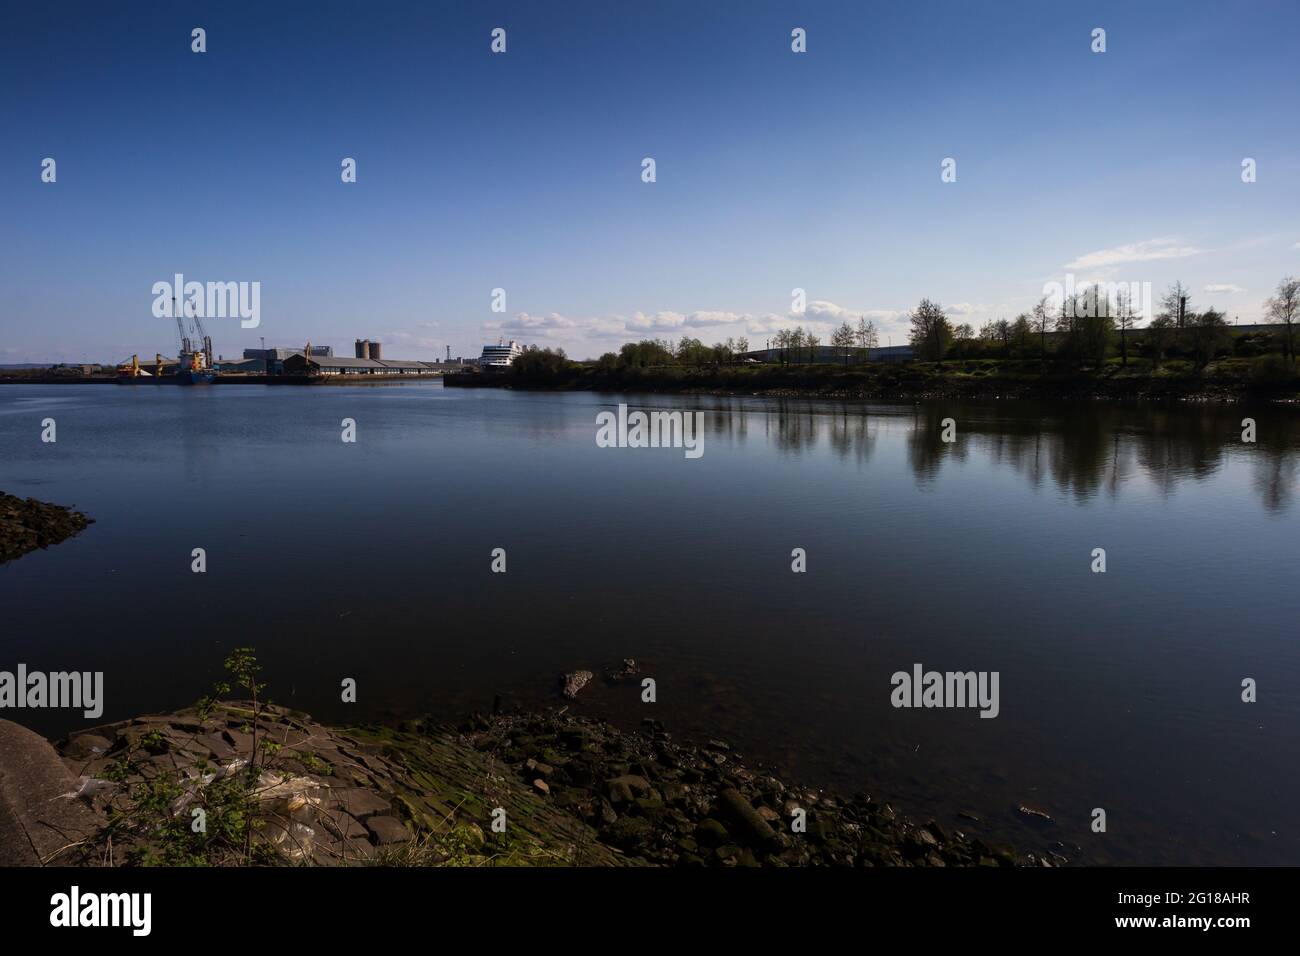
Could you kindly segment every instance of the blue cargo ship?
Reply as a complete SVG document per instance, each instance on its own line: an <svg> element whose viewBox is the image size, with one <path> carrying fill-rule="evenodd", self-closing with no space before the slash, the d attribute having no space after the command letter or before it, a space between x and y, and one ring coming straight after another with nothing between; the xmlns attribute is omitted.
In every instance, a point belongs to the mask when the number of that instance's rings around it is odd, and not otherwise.
<svg viewBox="0 0 1300 956"><path fill-rule="evenodd" d="M176 379L177 383L181 385L213 384L216 379L216 373L213 369L200 369L182 369L177 372Z"/></svg>

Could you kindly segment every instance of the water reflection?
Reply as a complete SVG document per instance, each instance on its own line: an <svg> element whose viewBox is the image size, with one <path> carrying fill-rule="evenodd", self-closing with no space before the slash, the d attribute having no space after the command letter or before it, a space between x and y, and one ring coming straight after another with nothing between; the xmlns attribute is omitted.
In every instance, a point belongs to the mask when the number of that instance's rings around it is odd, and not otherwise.
<svg viewBox="0 0 1300 956"><path fill-rule="evenodd" d="M1014 811L1026 799L1059 811L1110 794L1129 836L1103 851L1111 862L1294 863L1295 732L1300 666L1292 631L1300 606L1286 576L1293 533L1284 520L1300 479L1300 426L1285 408L999 402L896 404L745 397L520 393L434 387L183 390L0 387L0 486L79 506L97 518L84 536L5 566L8 658L110 673L112 720L185 705L207 689L231 640L259 647L272 686L322 720L370 720L428 712L453 721L504 692L526 701L553 702L555 670L637 657L662 676L664 721L684 735L722 738L760 762L780 761L809 782L895 795L911 812L957 822L958 811L975 812L995 838L1031 845L1042 835ZM913 660L1001 670L1016 699L996 722L895 711L889 703L889 674ZM598 450L596 415L619 406L702 413L707 452L699 464L672 453ZM77 400L61 412L59 445L32 441L40 410L4 414L17 403L58 400L62 390ZM637 725L644 713L639 695L599 686L581 706ZM1082 570L1094 527L1135 572L1095 581ZM1271 692L1255 712L1235 704L1234 683L1243 666L1268 670ZM336 674L360 668L369 694L359 707L338 702ZM154 621L187 621L183 647L168 628L111 626L137 617L143 599ZM814 574L791 575L787 556L796 544L814 554ZM488 574L486 558L497 545L510 548L511 577ZM188 574L194 545L220 557L207 577ZM28 718L52 735L72 729L61 713ZM1186 780L1220 824L1187 811ZM358 418L361 444L339 443L339 421ZM1241 418L1256 418L1258 443L1241 443ZM1233 786L1262 766L1270 773L1258 789ZM1216 551L1214 601L1200 571ZM942 442L942 419L952 417L957 442Z"/></svg>
<svg viewBox="0 0 1300 956"><path fill-rule="evenodd" d="M906 406L839 404L782 398L761 403L744 400L708 409L709 433L743 444L751 434L761 434L768 445L785 455L806 456L823 442L838 459L866 465L875 452L879 430L906 429L906 459L919 488L933 481L948 463L961 464L974 454L1015 473L1036 489L1046 483L1081 502L1102 494L1116 498L1133 479L1142 478L1163 496L1173 495L1181 484L1210 479L1232 459L1248 463L1257 499L1269 512L1283 512L1291 506L1300 472L1300 427L1294 414L1281 407L1206 406L1144 407L1087 403L978 405L937 402ZM1256 443L1242 442L1242 420L1248 416L1257 422ZM958 440L943 442L943 420L953 418Z"/></svg>

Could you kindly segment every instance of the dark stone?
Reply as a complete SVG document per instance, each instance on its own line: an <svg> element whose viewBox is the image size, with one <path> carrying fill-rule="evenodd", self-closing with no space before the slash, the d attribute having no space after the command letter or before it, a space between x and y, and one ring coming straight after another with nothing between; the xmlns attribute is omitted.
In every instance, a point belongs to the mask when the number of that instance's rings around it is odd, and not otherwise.
<svg viewBox="0 0 1300 956"><path fill-rule="evenodd" d="M730 839L730 835L721 822L712 818L705 818L696 826L695 838L702 847L717 847Z"/></svg>
<svg viewBox="0 0 1300 956"><path fill-rule="evenodd" d="M602 797L599 800L599 806L600 820L603 825L608 826L614 824L618 819L618 815L609 801Z"/></svg>
<svg viewBox="0 0 1300 956"><path fill-rule="evenodd" d="M32 498L23 499L0 492L0 564L38 548L45 548L58 543L84 530L93 520L80 513L65 507L38 501Z"/></svg>
<svg viewBox="0 0 1300 956"><path fill-rule="evenodd" d="M411 837L410 831L401 821L391 816L375 816L369 818L365 823L366 828L369 832L372 843L379 846L408 841Z"/></svg>
<svg viewBox="0 0 1300 956"><path fill-rule="evenodd" d="M348 788L328 791L338 807L351 816L358 819L380 814L389 814L393 811L389 801L381 797L372 790L360 788Z"/></svg>
<svg viewBox="0 0 1300 956"><path fill-rule="evenodd" d="M634 804L638 812L645 816L652 818L656 818L662 815L665 810L665 805L661 799L654 797L643 797L635 799Z"/></svg>
<svg viewBox="0 0 1300 956"><path fill-rule="evenodd" d="M612 803L616 806L630 802L634 800L653 796L653 789L645 778L636 775L626 774L606 781L606 791Z"/></svg>
<svg viewBox="0 0 1300 956"><path fill-rule="evenodd" d="M652 830L651 824L643 818L623 816L619 818L606 832L609 841L622 849L629 850L640 846L650 837Z"/></svg>
<svg viewBox="0 0 1300 956"><path fill-rule="evenodd" d="M1052 817L1045 811L1028 805L1021 805L1016 809L1020 815L1039 823L1050 823L1054 822Z"/></svg>
<svg viewBox="0 0 1300 956"><path fill-rule="evenodd" d="M112 746L112 741L91 731L71 736L61 750L65 755L82 758L98 756L107 752Z"/></svg>
<svg viewBox="0 0 1300 956"><path fill-rule="evenodd" d="M571 700L576 698L577 694L592 680L593 676L592 672L584 670L579 670L561 675L562 692L564 697Z"/></svg>
<svg viewBox="0 0 1300 956"><path fill-rule="evenodd" d="M579 751L587 749L590 744L590 737L586 730L582 728L570 728L561 732L560 737L560 742L568 749L574 751Z"/></svg>
<svg viewBox="0 0 1300 956"><path fill-rule="evenodd" d="M775 834L773 830L746 798L735 789L726 789L719 795L718 804L724 815L732 821L736 828L735 832L752 845L763 846L771 843Z"/></svg>
<svg viewBox="0 0 1300 956"><path fill-rule="evenodd" d="M633 659L629 658L623 660L621 666L607 668L605 672L606 680L612 683L621 683L629 681L636 677L638 673L637 662Z"/></svg>
<svg viewBox="0 0 1300 956"><path fill-rule="evenodd" d="M529 774L533 776L545 779L549 779L554 772L554 768L550 765L543 763L529 757L525 764L525 767Z"/></svg>
<svg viewBox="0 0 1300 956"><path fill-rule="evenodd" d="M611 803L617 807L630 804L635 798L631 788L620 778L606 782L606 793Z"/></svg>
<svg viewBox="0 0 1300 956"><path fill-rule="evenodd" d="M837 829L828 814L809 811L809 832L815 842L821 844L827 843L837 836Z"/></svg>

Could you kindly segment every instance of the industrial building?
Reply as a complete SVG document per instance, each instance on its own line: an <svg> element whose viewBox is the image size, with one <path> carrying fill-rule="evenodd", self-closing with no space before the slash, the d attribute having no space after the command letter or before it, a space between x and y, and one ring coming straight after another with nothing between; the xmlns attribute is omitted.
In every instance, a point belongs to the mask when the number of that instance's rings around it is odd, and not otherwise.
<svg viewBox="0 0 1300 956"><path fill-rule="evenodd" d="M461 359L451 359L449 349L447 361L428 362L414 360L384 359L382 342L357 339L355 345L355 357L335 356L331 346L309 344L298 348L280 347L244 349L242 358L217 357L212 362L213 370L227 375L274 376L287 375L328 375L437 376L445 373L463 371L471 362ZM146 378L177 374L177 359L158 356L143 361L134 356L118 365L119 376Z"/></svg>
<svg viewBox="0 0 1300 956"><path fill-rule="evenodd" d="M283 362L291 356L302 356L303 348L272 347L274 348L244 349L242 360L220 360L218 364L222 371L237 371L251 373L282 374L284 370ZM329 357L333 354L332 346L311 346L312 356Z"/></svg>
<svg viewBox="0 0 1300 956"><path fill-rule="evenodd" d="M438 364L412 360L382 359L382 343L358 339L355 343L355 357L344 357L320 353L317 348L309 345L310 355L304 350L296 350L281 363L283 375L381 375L388 376L435 375L439 373Z"/></svg>
<svg viewBox="0 0 1300 956"><path fill-rule="evenodd" d="M227 359L220 355L214 363L214 368L219 372L225 374L261 374L265 372L266 364L265 360L260 358L237 358Z"/></svg>

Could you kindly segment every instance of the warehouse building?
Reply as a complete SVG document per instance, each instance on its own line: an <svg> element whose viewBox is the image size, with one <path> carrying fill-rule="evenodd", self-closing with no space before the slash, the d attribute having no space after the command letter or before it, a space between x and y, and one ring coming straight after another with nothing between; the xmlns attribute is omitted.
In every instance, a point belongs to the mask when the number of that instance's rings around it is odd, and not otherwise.
<svg viewBox="0 0 1300 956"><path fill-rule="evenodd" d="M347 357L316 355L314 348L311 357L306 357L301 350L283 361L283 374L298 375L376 375L391 376L434 375L438 373L428 363L408 360L377 359L373 357L380 343L357 341L357 351L367 351L368 356Z"/></svg>
<svg viewBox="0 0 1300 956"><path fill-rule="evenodd" d="M274 375L283 373L285 360L293 356L302 356L303 348L272 347L274 348L247 349L243 350L243 360L257 364L240 364L238 371L251 372L263 372ZM311 346L312 356L329 357L333 354L331 346Z"/></svg>

